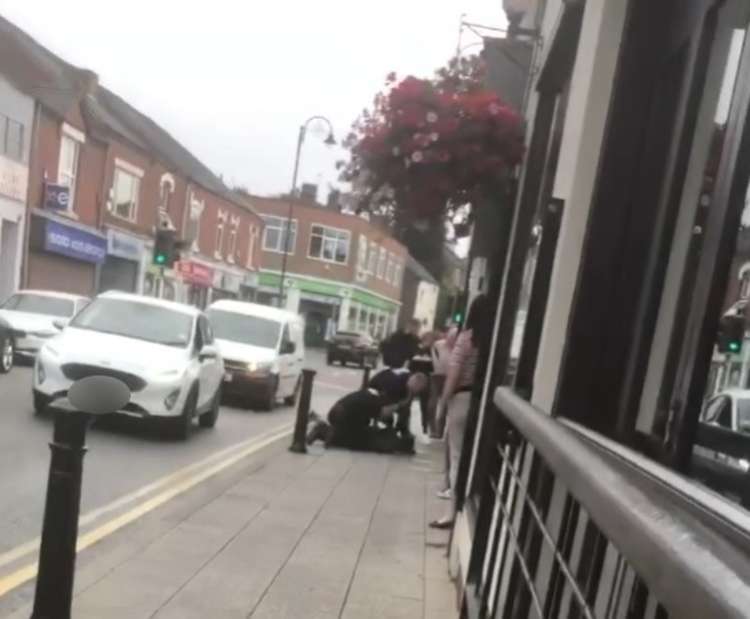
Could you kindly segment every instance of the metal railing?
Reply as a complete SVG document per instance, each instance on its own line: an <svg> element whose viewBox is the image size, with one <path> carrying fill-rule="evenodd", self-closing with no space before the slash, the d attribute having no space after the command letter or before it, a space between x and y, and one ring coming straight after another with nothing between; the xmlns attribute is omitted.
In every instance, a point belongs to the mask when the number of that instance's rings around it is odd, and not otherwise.
<svg viewBox="0 0 750 619"><path fill-rule="evenodd" d="M736 522L711 511L680 485L669 483L671 472L662 476L655 473L659 466L641 467L641 456L620 446L615 451L607 441L539 411L505 387L497 390L494 401L503 421L496 425L488 466L478 504L470 519L472 546L463 599L462 618L584 618L714 619L750 617L750 531L738 527Z"/></svg>

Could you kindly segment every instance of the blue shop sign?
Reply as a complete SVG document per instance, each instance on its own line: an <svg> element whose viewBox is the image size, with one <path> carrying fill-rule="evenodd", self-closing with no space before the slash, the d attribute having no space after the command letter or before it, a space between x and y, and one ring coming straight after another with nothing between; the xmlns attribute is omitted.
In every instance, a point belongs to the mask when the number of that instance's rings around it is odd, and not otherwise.
<svg viewBox="0 0 750 619"><path fill-rule="evenodd" d="M139 261L145 250L145 245L143 241L137 238L117 231L110 228L107 232L108 253L121 258L133 261Z"/></svg>
<svg viewBox="0 0 750 619"><path fill-rule="evenodd" d="M91 233L53 221L48 220L45 227L44 244L44 250L79 260L94 263L103 263L107 253L107 243L106 239Z"/></svg>

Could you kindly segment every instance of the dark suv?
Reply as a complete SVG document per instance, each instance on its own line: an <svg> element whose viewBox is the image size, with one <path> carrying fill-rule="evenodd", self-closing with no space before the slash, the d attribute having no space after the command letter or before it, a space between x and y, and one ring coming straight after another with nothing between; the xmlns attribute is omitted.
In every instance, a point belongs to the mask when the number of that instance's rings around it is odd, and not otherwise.
<svg viewBox="0 0 750 619"><path fill-rule="evenodd" d="M340 331L328 342L327 357L327 364L331 365L338 361L343 365L350 363L355 363L364 368L365 366L376 367L379 354L378 346L374 339L367 333L349 332Z"/></svg>

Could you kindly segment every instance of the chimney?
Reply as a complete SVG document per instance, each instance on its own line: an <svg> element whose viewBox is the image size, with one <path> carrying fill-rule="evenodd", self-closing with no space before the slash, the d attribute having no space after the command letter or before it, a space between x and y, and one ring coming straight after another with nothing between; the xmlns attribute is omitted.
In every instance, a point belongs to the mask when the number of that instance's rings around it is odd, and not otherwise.
<svg viewBox="0 0 750 619"><path fill-rule="evenodd" d="M340 190L335 189L331 189L328 195L327 202L327 208L340 212L342 210L341 199L341 194Z"/></svg>
<svg viewBox="0 0 750 619"><path fill-rule="evenodd" d="M98 87L99 81L98 75L93 71L86 69L78 69L77 74L78 80L81 90L81 94L86 95L94 95Z"/></svg>
<svg viewBox="0 0 750 619"><path fill-rule="evenodd" d="M301 187L300 196L300 200L306 202L315 203L317 199L318 188L317 184L311 183L303 183Z"/></svg>

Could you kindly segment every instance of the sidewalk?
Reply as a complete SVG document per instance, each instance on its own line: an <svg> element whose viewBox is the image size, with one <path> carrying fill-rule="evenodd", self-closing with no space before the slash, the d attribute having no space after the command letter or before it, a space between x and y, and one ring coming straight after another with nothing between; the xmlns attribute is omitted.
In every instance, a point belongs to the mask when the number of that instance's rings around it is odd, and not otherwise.
<svg viewBox="0 0 750 619"><path fill-rule="evenodd" d="M172 524L120 563L98 571L90 565L77 583L73 616L77 619L137 619L156 617L167 619L222 619L251 617L259 619L398 618L451 619L455 618L455 590L448 577L445 553L448 534L429 530L426 522L440 515L446 504L434 497L440 485L441 445L420 446L417 457L385 456L315 448L306 457L287 453L285 442L275 447L263 466L244 471L208 501L193 501ZM125 529L117 535L132 536L137 544L136 534ZM12 617L28 617L28 608Z"/></svg>

